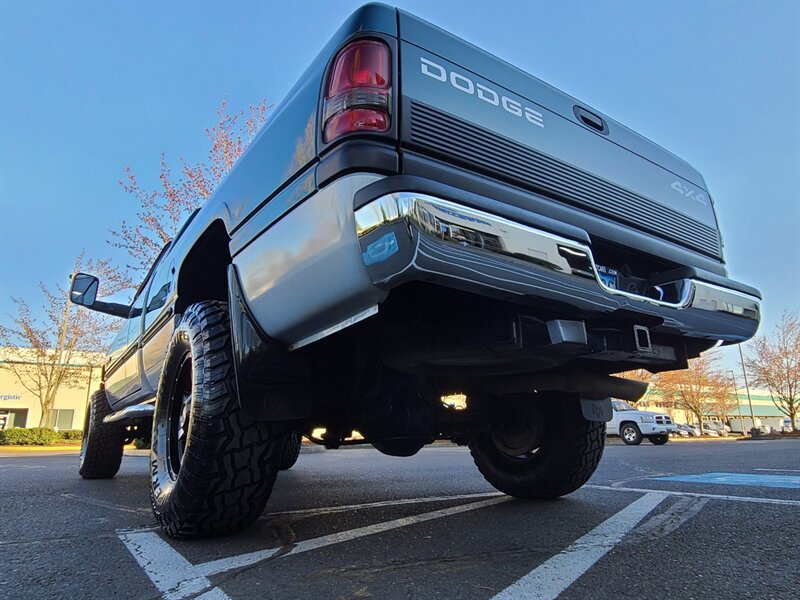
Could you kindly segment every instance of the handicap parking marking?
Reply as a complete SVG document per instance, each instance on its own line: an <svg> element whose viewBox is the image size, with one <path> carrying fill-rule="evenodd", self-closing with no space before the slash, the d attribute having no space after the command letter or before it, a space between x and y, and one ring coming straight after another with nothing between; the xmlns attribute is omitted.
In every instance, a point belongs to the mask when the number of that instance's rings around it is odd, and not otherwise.
<svg viewBox="0 0 800 600"><path fill-rule="evenodd" d="M671 496L686 497L706 498L714 500L760 504L778 505L796 507L800 507L800 500L796 500L762 497L756 497L693 492L678 490L671 490L647 488L629 487L615 487L603 485L586 484L583 488L621 492L627 492L646 493L656 491L667 494Z"/></svg>
<svg viewBox="0 0 800 600"><path fill-rule="evenodd" d="M697 474L664 476L649 478L656 481L667 481L721 485L727 485L792 489L800 489L800 476L782 475L773 475L738 473L712 472Z"/></svg>

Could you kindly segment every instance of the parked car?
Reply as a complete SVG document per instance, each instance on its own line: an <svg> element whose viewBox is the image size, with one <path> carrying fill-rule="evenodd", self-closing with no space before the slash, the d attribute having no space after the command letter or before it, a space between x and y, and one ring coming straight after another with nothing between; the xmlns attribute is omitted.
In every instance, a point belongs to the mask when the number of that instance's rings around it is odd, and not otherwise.
<svg viewBox="0 0 800 600"><path fill-rule="evenodd" d="M783 433L792 433L793 431L792 423L790 418L785 418L782 420L781 431Z"/></svg>
<svg viewBox="0 0 800 600"><path fill-rule="evenodd" d="M712 431L716 432L717 436L723 437L727 437L729 433L730 429L725 427L723 424L717 421L703 421L703 427L704 435L706 431Z"/></svg>
<svg viewBox="0 0 800 600"><path fill-rule="evenodd" d="M572 493L587 481L600 463L613 397L636 401L647 385L611 375L636 368L675 369L722 342L733 344L752 338L760 321L760 292L728 277L714 206L702 176L686 162L587 105L411 14L371 3L357 10L334 35L213 195L162 249L130 305L100 301L98 278L76 273L69 294L74 303L122 318L121 328L108 353L101 389L93 395L86 420L79 472L88 479L115 476L126 440L152 433L149 483L153 512L167 535L182 537L219 535L247 527L263 512L279 470L292 462L300 433L329 448L340 447L354 429L385 455L410 456L437 438L468 445L481 474L498 490L522 498L550 498ZM623 431L628 444L645 434L655 443L666 443L671 424L642 412ZM441 397L458 393L468 397L463 411L442 404ZM309 44L299 31L294 43Z"/></svg>
<svg viewBox="0 0 800 600"><path fill-rule="evenodd" d="M666 444L669 440L669 435L678 432L678 427L672 421L670 416L659 413L639 410L623 400L612 400L613 418L607 423L607 435L619 436L626 445L639 445L644 437L654 444L659 445Z"/></svg>
<svg viewBox="0 0 800 600"><path fill-rule="evenodd" d="M700 429L695 426L686 424L678 424L677 426L679 433L685 434L684 437L700 437L701 435Z"/></svg>

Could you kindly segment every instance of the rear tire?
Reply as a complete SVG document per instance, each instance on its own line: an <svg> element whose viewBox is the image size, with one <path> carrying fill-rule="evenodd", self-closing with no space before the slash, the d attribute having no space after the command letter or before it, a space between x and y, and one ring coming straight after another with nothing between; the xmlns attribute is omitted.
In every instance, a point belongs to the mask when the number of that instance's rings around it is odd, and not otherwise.
<svg viewBox="0 0 800 600"><path fill-rule="evenodd" d="M638 425L631 422L621 424L619 434L621 438L626 445L637 445L641 444L643 437Z"/></svg>
<svg viewBox="0 0 800 600"><path fill-rule="evenodd" d="M298 459L301 448L301 436L295 432L291 432L285 435L281 448L279 464L280 470L287 470L293 467Z"/></svg>
<svg viewBox="0 0 800 600"><path fill-rule="evenodd" d="M669 436L666 434L662 434L664 435L659 435L649 436L649 440L652 444L657 445L662 445L667 444L669 440Z"/></svg>
<svg viewBox="0 0 800 600"><path fill-rule="evenodd" d="M100 390L92 394L87 410L84 426L79 465L79 474L85 479L105 479L114 477L120 468L126 435L125 427L118 423L103 423L104 417L113 412L107 400L105 390Z"/></svg>
<svg viewBox="0 0 800 600"><path fill-rule="evenodd" d="M240 409L233 360L228 304L221 302L200 302L189 307L176 327L166 355L157 395L151 447L151 500L155 517L167 535L178 538L199 537L228 534L248 526L260 516L271 493L278 468L282 438L278 424L255 421L246 416Z"/></svg>
<svg viewBox="0 0 800 600"><path fill-rule="evenodd" d="M605 439L605 423L585 420L578 397L567 394L549 394L543 398L527 397L517 406L526 406L526 416L510 416L500 430L474 436L469 445L475 463L488 482L497 489L511 496L528 499L543 499L559 497L575 491L588 481L596 469L603 454Z"/></svg>

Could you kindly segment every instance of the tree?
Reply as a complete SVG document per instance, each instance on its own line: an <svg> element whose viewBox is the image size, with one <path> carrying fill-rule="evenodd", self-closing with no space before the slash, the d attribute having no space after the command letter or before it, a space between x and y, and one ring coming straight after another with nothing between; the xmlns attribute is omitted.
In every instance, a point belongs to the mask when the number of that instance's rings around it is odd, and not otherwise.
<svg viewBox="0 0 800 600"><path fill-rule="evenodd" d="M175 174L167 162L166 155L162 153L160 164L159 187L151 190L142 187L130 166L125 168L125 178L119 182L126 193L131 195L138 205L137 221L133 224L123 221L118 229L112 229L110 244L125 251L128 256L127 264L116 272L116 278L126 282L128 288L132 288L154 261L163 246L174 237L179 227L191 213L205 203L245 150L266 121L268 107L266 99L234 114L228 113L227 100L223 101L216 111L217 123L204 131L211 143L207 161L191 165L181 159L179 172Z"/></svg>
<svg viewBox="0 0 800 600"><path fill-rule="evenodd" d="M690 360L688 368L682 370L658 373L654 378L655 386L660 389L665 398L673 400L678 407L692 413L702 429L702 423L705 417L713 413L720 403L729 402L730 394L730 383L717 367L717 356L712 354Z"/></svg>
<svg viewBox="0 0 800 600"><path fill-rule="evenodd" d="M737 391L734 387L733 382L729 377L716 373L720 378L718 385L714 385L710 391L708 401L711 414L721 417L723 422L727 423L729 419L734 413L738 412L739 404Z"/></svg>
<svg viewBox="0 0 800 600"><path fill-rule="evenodd" d="M791 419L793 429L797 430L797 417L800 406L800 312L785 312L771 335L763 335L756 338L752 351L747 354L746 364L755 384L767 389L774 404L781 412Z"/></svg>
<svg viewBox="0 0 800 600"><path fill-rule="evenodd" d="M58 287L54 290L40 284L40 289L44 300L43 317L35 317L27 301L17 298L11 298L17 310L10 316L12 326L0 326L0 345L4 347L0 367L12 372L23 387L38 398L42 413L40 420L40 427L46 426L48 414L53 408L60 386L72 386L82 383L86 376L85 367L76 366L77 362L88 361L91 366L92 354L104 349L112 321L100 314L86 310L76 310L71 307L66 289ZM106 272L108 264L104 262L94 263L88 262L84 268L97 272ZM114 286L122 285L119 280L112 279L105 285L113 294ZM83 270L83 254L75 260L75 271Z"/></svg>

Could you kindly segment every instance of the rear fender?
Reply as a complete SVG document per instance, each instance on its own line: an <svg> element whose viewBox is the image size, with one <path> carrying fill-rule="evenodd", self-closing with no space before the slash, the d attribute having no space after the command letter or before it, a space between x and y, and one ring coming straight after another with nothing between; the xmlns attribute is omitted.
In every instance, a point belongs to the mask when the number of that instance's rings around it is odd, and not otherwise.
<svg viewBox="0 0 800 600"><path fill-rule="evenodd" d="M235 265L230 265L228 269L229 301L234 359L240 406L245 413L253 419L269 421L285 421L305 418L311 414L310 369L306 361L295 354L288 353L283 345L270 337L260 329L246 304Z"/></svg>

